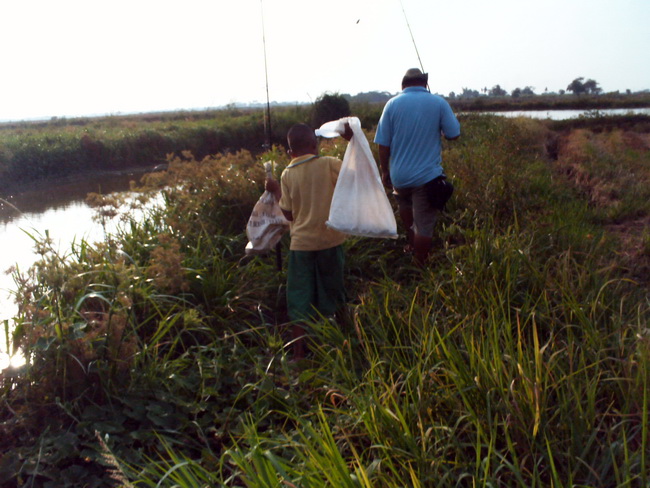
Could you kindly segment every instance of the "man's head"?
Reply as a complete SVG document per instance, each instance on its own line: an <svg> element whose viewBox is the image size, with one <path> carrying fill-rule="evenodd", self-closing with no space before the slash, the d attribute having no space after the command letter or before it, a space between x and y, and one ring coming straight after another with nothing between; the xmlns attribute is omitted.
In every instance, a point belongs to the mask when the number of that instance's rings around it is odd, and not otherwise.
<svg viewBox="0 0 650 488"><path fill-rule="evenodd" d="M428 83L428 73L423 73L420 69L416 68L412 68L407 70L402 80L402 89L412 86L421 86L426 87Z"/></svg>
<svg viewBox="0 0 650 488"><path fill-rule="evenodd" d="M296 124L291 127L288 133L287 138L288 145L293 157L297 157L306 154L316 154L317 150L317 139L314 130L309 126L305 124Z"/></svg>

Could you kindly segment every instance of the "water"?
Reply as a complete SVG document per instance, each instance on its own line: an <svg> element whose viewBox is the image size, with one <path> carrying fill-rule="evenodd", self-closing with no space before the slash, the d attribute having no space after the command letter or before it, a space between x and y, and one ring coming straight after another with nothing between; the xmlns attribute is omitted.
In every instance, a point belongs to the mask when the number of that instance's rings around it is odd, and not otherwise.
<svg viewBox="0 0 650 488"><path fill-rule="evenodd" d="M11 330L17 310L12 293L16 287L10 274L4 272L14 266L26 271L38 257L34 251L34 240L28 235L43 236L48 232L53 241L54 247L65 254L69 252L72 242L80 242L82 238L89 242L98 242L104 240L105 232L115 230L116 223L110 221L105 230L102 224L93 220L94 210L84 202L88 192L100 192L104 194L127 191L131 180L140 180L143 170L126 173L117 173L89 176L67 181L61 181L10 196L6 198L10 205L0 200L0 371L10 364L20 364L22 359L19 355L9 359L5 335L5 319L8 323Z"/></svg>
<svg viewBox="0 0 650 488"><path fill-rule="evenodd" d="M629 114L640 115L650 115L650 108L627 108L625 109L613 109L591 110L558 110L514 111L495 111L489 113L506 117L528 117L538 119L565 120L567 119L578 118L581 116L589 117L598 116L631 115Z"/></svg>

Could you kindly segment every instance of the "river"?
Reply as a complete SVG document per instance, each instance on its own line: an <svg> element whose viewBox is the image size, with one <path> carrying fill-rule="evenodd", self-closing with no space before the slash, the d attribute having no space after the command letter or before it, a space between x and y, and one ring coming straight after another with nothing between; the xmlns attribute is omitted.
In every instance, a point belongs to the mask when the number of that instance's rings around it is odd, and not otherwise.
<svg viewBox="0 0 650 488"><path fill-rule="evenodd" d="M31 236L44 236L47 232L52 239L54 247L65 254L70 250L72 243L84 239L89 242L103 241L105 233L115 230L117 224L109 221L105 228L93 219L94 210L85 203L86 196L90 191L106 194L129 191L130 180L139 180L145 170L135 170L130 172L112 173L79 177L71 180L61 180L10 196L0 203L0 308L0 371L10 364L17 365L23 361L19 354L11 359L7 353L6 329L13 330L13 319L17 312L17 307L14 302L12 291L16 289L12 276L4 271L14 267L26 271L37 258L34 249L34 241Z"/></svg>

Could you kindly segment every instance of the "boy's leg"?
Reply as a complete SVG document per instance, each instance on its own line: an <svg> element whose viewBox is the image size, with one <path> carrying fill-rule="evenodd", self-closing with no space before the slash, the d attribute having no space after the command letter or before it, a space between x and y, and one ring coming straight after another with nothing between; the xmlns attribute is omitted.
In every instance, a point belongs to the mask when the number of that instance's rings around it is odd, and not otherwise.
<svg viewBox="0 0 650 488"><path fill-rule="evenodd" d="M344 285L344 255L343 246L341 245L325 250L317 251L316 266L316 277L315 281L316 291L316 307L319 313L326 317L333 316L344 303L346 299Z"/></svg>
<svg viewBox="0 0 650 488"><path fill-rule="evenodd" d="M289 319L295 323L292 327L292 350L295 359L303 358L305 353L305 342L304 338L305 332L300 322L309 319L314 313L313 306L315 302L315 251L290 251L287 276L287 304Z"/></svg>
<svg viewBox="0 0 650 488"><path fill-rule="evenodd" d="M315 251L290 251L289 256L287 279L287 303L289 319L293 321L306 320L313 316L313 305L316 299L315 292L316 287L315 280Z"/></svg>
<svg viewBox="0 0 650 488"><path fill-rule="evenodd" d="M296 360L303 359L306 353L305 338L305 331L302 325L298 323L291 325L292 345L293 358Z"/></svg>

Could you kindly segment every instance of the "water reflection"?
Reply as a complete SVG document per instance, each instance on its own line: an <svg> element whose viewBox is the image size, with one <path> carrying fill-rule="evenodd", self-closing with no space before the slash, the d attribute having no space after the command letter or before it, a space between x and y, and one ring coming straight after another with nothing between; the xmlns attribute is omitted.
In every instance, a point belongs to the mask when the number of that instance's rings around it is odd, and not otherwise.
<svg viewBox="0 0 650 488"><path fill-rule="evenodd" d="M130 180L139 180L143 172L138 172L97 175L45 185L12 195L5 199L11 204L0 201L0 371L9 364L5 334L5 320L11 330L13 325L12 321L17 312L12 293L15 287L12 277L4 271L14 267L26 271L38 257L34 251L34 239L29 235L39 238L49 234L54 248L65 254L70 253L71 243L85 240L92 243L102 241L106 232L111 232L116 228L117 222L110 222L105 230L101 223L93 220L94 210L84 202L88 192L114 193L129 190Z"/></svg>
<svg viewBox="0 0 650 488"><path fill-rule="evenodd" d="M83 202L87 194L91 192L106 194L128 190L130 181L141 179L144 170L115 173L97 174L38 184L27 190L6 196L0 195L3 199L0 203L0 223L5 223L19 218L21 214L37 214L49 210L65 209L75 202Z"/></svg>

